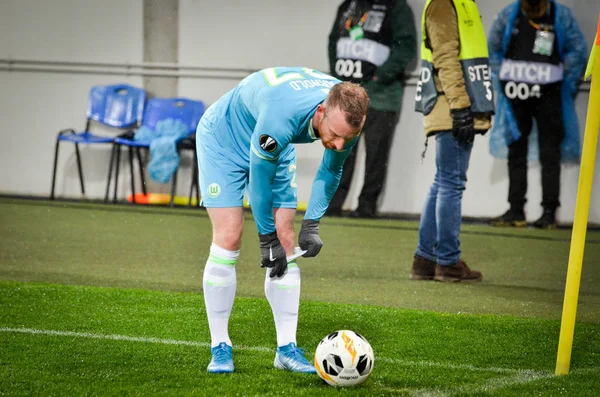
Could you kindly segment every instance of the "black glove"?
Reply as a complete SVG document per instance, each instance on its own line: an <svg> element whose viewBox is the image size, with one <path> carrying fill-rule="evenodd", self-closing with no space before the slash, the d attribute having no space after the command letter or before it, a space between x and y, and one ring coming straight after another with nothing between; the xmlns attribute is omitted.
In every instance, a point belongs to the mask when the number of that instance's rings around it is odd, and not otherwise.
<svg viewBox="0 0 600 397"><path fill-rule="evenodd" d="M285 251L278 238L276 231L268 234L259 234L260 246L262 259L261 263L261 267L271 268L270 278L283 276L287 268L287 260Z"/></svg>
<svg viewBox="0 0 600 397"><path fill-rule="evenodd" d="M462 109L457 109L451 110L452 122L452 133L455 139L460 142L464 143L469 144L473 143L475 134L474 121L473 116L469 108Z"/></svg>
<svg viewBox="0 0 600 397"><path fill-rule="evenodd" d="M320 251L323 245L323 243L319 235L319 221L315 220L303 220L301 228L299 235L299 245L301 249L307 251L302 257L315 257Z"/></svg>

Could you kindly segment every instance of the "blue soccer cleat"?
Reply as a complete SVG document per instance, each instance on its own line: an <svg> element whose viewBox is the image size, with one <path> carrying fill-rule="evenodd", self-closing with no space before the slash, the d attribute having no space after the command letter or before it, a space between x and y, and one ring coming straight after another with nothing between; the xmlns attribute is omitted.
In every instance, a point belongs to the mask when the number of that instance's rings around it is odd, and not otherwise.
<svg viewBox="0 0 600 397"><path fill-rule="evenodd" d="M290 343L290 344L283 346L277 348L276 356L274 362L274 366L279 369L287 370L294 372L315 374L317 373L315 368L304 356L304 350L297 347L295 343Z"/></svg>
<svg viewBox="0 0 600 397"><path fill-rule="evenodd" d="M212 357L211 361L208 366L207 371L210 373L231 373L234 371L234 367L232 355L232 347L228 345L224 342L221 342L218 346L211 348Z"/></svg>

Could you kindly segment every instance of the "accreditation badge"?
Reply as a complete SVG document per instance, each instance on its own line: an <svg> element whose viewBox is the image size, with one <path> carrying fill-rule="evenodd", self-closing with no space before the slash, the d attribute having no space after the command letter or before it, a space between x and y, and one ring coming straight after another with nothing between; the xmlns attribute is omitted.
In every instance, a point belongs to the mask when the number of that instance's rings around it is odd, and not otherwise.
<svg viewBox="0 0 600 397"><path fill-rule="evenodd" d="M555 37L554 33L543 30L537 30L533 48L532 53L547 56L551 56L553 51L553 46Z"/></svg>
<svg viewBox="0 0 600 397"><path fill-rule="evenodd" d="M364 31L362 27L360 26L356 26L352 28L349 31L350 38L353 40L359 40L363 38L364 36Z"/></svg>

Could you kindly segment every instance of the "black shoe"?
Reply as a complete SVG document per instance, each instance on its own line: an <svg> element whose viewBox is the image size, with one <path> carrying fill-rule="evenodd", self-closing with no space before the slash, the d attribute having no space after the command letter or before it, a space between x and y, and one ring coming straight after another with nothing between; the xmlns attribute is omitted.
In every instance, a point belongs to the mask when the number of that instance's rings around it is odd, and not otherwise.
<svg viewBox="0 0 600 397"><path fill-rule="evenodd" d="M527 221L526 221L524 212L525 211L521 210L510 209L502 215L498 217L491 219L489 223L493 226L525 227L527 226Z"/></svg>
<svg viewBox="0 0 600 397"><path fill-rule="evenodd" d="M545 209L541 217L533 223L534 227L542 229L553 229L557 227L557 224L555 214L555 210Z"/></svg>

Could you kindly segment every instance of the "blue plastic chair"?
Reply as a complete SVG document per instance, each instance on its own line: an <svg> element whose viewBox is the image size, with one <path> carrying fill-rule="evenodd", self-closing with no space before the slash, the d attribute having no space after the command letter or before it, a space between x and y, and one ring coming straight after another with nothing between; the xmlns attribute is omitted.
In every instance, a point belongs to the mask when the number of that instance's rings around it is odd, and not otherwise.
<svg viewBox="0 0 600 397"><path fill-rule="evenodd" d="M77 133L74 129L66 129L59 132L56 140L51 191L50 197L52 201L55 197L55 185L60 142L74 143L82 195L86 195L79 148L79 144L109 144L113 142L115 136L105 136L92 134L89 130L92 122L96 122L115 129L121 129L134 127L140 124L145 104L146 94L143 89L124 84L95 86L90 90L86 114L87 118L85 130Z"/></svg>
<svg viewBox="0 0 600 397"><path fill-rule="evenodd" d="M184 143L195 135L197 125L205 110L205 104L201 101L193 100L185 98L155 98L148 100L142 120L142 125L151 129L155 129L157 123L162 120L171 119L179 120L189 127L189 136L178 142L177 148L179 152L189 146ZM142 193L147 194L143 163L141 160L140 149L149 149L151 142L134 140L134 132L130 131L114 140L113 147L113 153L116 153L116 158L114 164L115 172L115 176L113 196L113 202L117 202L117 195L119 168L121 150L121 146L128 147L131 184L132 203L135 203L135 185L133 165L133 152L136 151L139 164ZM172 176L171 197L170 207L172 206L176 188L177 172ZM109 178L107 186L107 198L109 189L111 171L109 171ZM195 144L194 146L194 159L197 159L195 152ZM197 167L197 160L194 166Z"/></svg>

